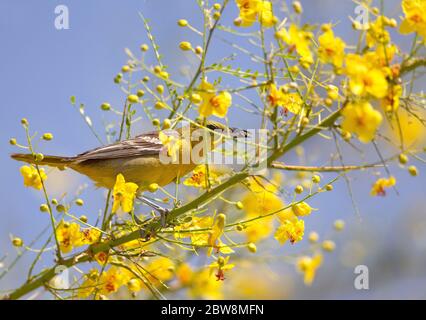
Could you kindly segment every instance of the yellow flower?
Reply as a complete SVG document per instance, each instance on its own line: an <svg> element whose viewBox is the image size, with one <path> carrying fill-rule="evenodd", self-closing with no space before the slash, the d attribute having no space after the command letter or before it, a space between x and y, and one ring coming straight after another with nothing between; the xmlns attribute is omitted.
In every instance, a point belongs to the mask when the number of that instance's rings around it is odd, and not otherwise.
<svg viewBox="0 0 426 320"><path fill-rule="evenodd" d="M282 100L283 94L281 88L277 88L275 84L271 84L269 87L269 90L267 98L272 107L282 106L283 104Z"/></svg>
<svg viewBox="0 0 426 320"><path fill-rule="evenodd" d="M42 181L44 181L47 179L47 175L45 173L44 169L40 169L40 176L36 168L32 166L22 166L20 169L21 175L23 176L24 180L24 185L27 187L32 187L38 190L42 190Z"/></svg>
<svg viewBox="0 0 426 320"><path fill-rule="evenodd" d="M261 0L236 0L239 11L240 9L239 17L241 21L241 26L246 27L253 25L257 18L259 6Z"/></svg>
<svg viewBox="0 0 426 320"><path fill-rule="evenodd" d="M298 93L284 93L282 99L282 103L285 113L288 111L295 114L300 114L302 109L303 104L303 100L302 99Z"/></svg>
<svg viewBox="0 0 426 320"><path fill-rule="evenodd" d="M344 108L342 112L344 119L342 123L342 129L348 132L357 134L360 141L364 143L368 143L373 139L378 128L382 121L382 115L372 107L370 103L366 101L358 102L348 103Z"/></svg>
<svg viewBox="0 0 426 320"><path fill-rule="evenodd" d="M114 266L107 271L103 271L99 279L100 288L99 293L104 295L108 295L112 293L117 292L120 287L128 283L129 279L129 272L126 272L121 268Z"/></svg>
<svg viewBox="0 0 426 320"><path fill-rule="evenodd" d="M205 165L198 165L193 171L192 175L183 182L184 185L189 186L206 189L207 187L207 178L208 180L209 178L210 186L211 186L216 184L220 182L219 176L221 175L219 171L215 170L213 166L209 166L208 174L208 178L207 177L207 166Z"/></svg>
<svg viewBox="0 0 426 320"><path fill-rule="evenodd" d="M268 217L257 220L249 225L244 229L244 233L248 242L256 243L263 239L267 238L272 232L273 230L273 220L271 217ZM250 214L246 216L248 219L257 217L258 215L254 214Z"/></svg>
<svg viewBox="0 0 426 320"><path fill-rule="evenodd" d="M372 187L371 191L371 195L374 196L385 196L386 194L385 188L389 188L395 185L396 183L396 181L395 177L391 176L388 178L381 178L376 181Z"/></svg>
<svg viewBox="0 0 426 320"><path fill-rule="evenodd" d="M199 87L199 94L202 99L199 109L199 114L203 117L208 117L212 115L223 118L227 115L228 109L232 103L232 96L228 92L224 91L217 93L214 85L210 84L206 80L202 80L202 81Z"/></svg>
<svg viewBox="0 0 426 320"><path fill-rule="evenodd" d="M212 277L208 268L204 268L199 271L193 274L191 282L189 286L190 290L189 293L193 298L202 299L222 299L223 295L221 291L221 282L217 281L214 277Z"/></svg>
<svg viewBox="0 0 426 320"><path fill-rule="evenodd" d="M340 37L335 37L333 32L330 28L329 30L325 32L318 38L319 42L319 46L318 53L319 58L322 63L328 63L332 64L336 67L340 68L343 63L345 52L344 53L345 47L345 43Z"/></svg>
<svg viewBox="0 0 426 320"><path fill-rule="evenodd" d="M124 176L122 174L118 174L116 180L113 192L114 200L112 211L114 214L121 207L124 212L131 212L133 209L133 205L136 194L137 188L138 190L138 185L130 182L126 183Z"/></svg>
<svg viewBox="0 0 426 320"><path fill-rule="evenodd" d="M267 28L272 27L276 23L277 19L272 12L272 4L270 1L254 0L236 0L237 5L239 9L239 25L244 27L248 27L254 24L258 18L258 20L263 26Z"/></svg>
<svg viewBox="0 0 426 320"><path fill-rule="evenodd" d="M251 177L247 187L251 190L245 194L242 200L243 207L247 215L247 219L255 218L261 215L269 214L277 212L284 207L284 202L277 194L277 187L280 183L278 175L273 178L272 183L263 183ZM273 230L273 216L269 216L255 221L248 225L244 232L247 238L247 241L255 243L269 236Z"/></svg>
<svg viewBox="0 0 426 320"><path fill-rule="evenodd" d="M224 229L226 220L226 216L223 214L219 214L215 220L215 221L210 232L208 240L208 245L210 246L208 250L208 255L210 256L213 250L214 249L218 250L218 244L220 236L223 234Z"/></svg>
<svg viewBox="0 0 426 320"><path fill-rule="evenodd" d="M276 35L278 39L286 43L289 47L289 51L290 53L295 50L301 57L305 62L309 63L313 63L312 53L310 49L312 43L311 39L313 38L313 34L307 31L299 29L297 25L291 24L288 30L284 28L278 31Z"/></svg>
<svg viewBox="0 0 426 320"><path fill-rule="evenodd" d="M171 158L172 162L176 162L178 158L183 144L181 139L172 132L168 131L160 131L159 136L159 138L164 147L167 148L167 155Z"/></svg>
<svg viewBox="0 0 426 320"><path fill-rule="evenodd" d="M388 83L386 79L386 74L383 70L372 65L370 61L365 57L354 54L348 54L346 57L346 73L349 77L349 87L352 93L358 96L362 96L369 94L377 98L383 98L387 94L388 88Z"/></svg>
<svg viewBox="0 0 426 320"><path fill-rule="evenodd" d="M297 219L293 220L288 220L284 221L281 225L276 231L274 237L282 246L288 240L290 240L291 244L293 244L303 239L304 231L304 221L302 220Z"/></svg>
<svg viewBox="0 0 426 320"><path fill-rule="evenodd" d="M304 283L307 285L311 285L314 279L316 271L322 263L322 255L318 254L313 257L305 256L304 256L298 259L297 263L297 267L298 271L304 274Z"/></svg>
<svg viewBox="0 0 426 320"><path fill-rule="evenodd" d="M69 253L75 247L81 245L81 239L80 226L76 223L70 223L61 221L56 229L56 236L58 240L61 252L65 253Z"/></svg>
<svg viewBox="0 0 426 320"><path fill-rule="evenodd" d="M98 229L90 228L89 229L85 229L81 230L80 239L80 244L78 245L90 245L98 241L99 241L101 233Z"/></svg>
<svg viewBox="0 0 426 320"><path fill-rule="evenodd" d="M78 290L78 292L77 296L80 298L86 298L93 294L95 291L97 287L99 276L99 271L95 269L91 269L88 274L84 274L84 280Z"/></svg>
<svg viewBox="0 0 426 320"><path fill-rule="evenodd" d="M400 85L391 85L389 87L387 95L381 100L381 105L383 109L387 112L396 112L398 109L400 101L400 97L402 96L402 86Z"/></svg>
<svg viewBox="0 0 426 320"><path fill-rule="evenodd" d="M400 26L400 32L403 34L408 34L414 32L416 32L423 37L426 38L426 0L402 0L402 8L405 15L405 18L402 22Z"/></svg>
<svg viewBox="0 0 426 320"><path fill-rule="evenodd" d="M381 46L383 49L383 45L385 45L390 42L390 37L389 33L385 30L386 24L385 22L384 24L384 17L381 16L377 18L375 22L369 24L369 27L367 31L366 38L366 42L368 47L372 47L376 45L377 44Z"/></svg>
<svg viewBox="0 0 426 320"><path fill-rule="evenodd" d="M149 282L157 286L163 283L172 279L174 275L174 264L172 260L166 257L159 257L153 261L145 267L146 273L146 277Z"/></svg>
<svg viewBox="0 0 426 320"><path fill-rule="evenodd" d="M208 267L210 267L210 273L214 272L212 271L216 269L217 269L217 273L215 275L217 279L217 281L224 281L225 277L224 272L232 269L236 266L233 264L229 264L228 262L230 258L229 256L225 258L221 257L220 257Z"/></svg>
<svg viewBox="0 0 426 320"><path fill-rule="evenodd" d="M268 94L267 98L272 107L282 106L284 109L285 114L289 111L295 114L299 114L301 110L303 105L303 101L298 93L284 93L283 87L277 88L275 84L270 85Z"/></svg>
<svg viewBox="0 0 426 320"><path fill-rule="evenodd" d="M381 69L384 73L388 74L390 70L386 67L391 63L395 56L399 51L397 45L392 44L385 46L379 46L373 51L369 51L363 55L364 62L367 62L372 68L376 68Z"/></svg>
<svg viewBox="0 0 426 320"><path fill-rule="evenodd" d="M423 147L426 140L426 128L420 119L425 119L426 115L426 111L418 108L417 116L413 116L409 111L405 110L405 108L399 108L396 113L398 115L393 117L392 116L390 125L386 127L393 142L400 143L401 133L405 145L409 146L412 148L419 147Z"/></svg>
<svg viewBox="0 0 426 320"><path fill-rule="evenodd" d="M185 286L191 283L191 279L192 279L194 273L192 269L189 264L185 263L183 263L179 265L176 271L176 276L180 283Z"/></svg>
<svg viewBox="0 0 426 320"><path fill-rule="evenodd" d="M210 228L213 223L213 217L192 217L191 221L183 224L174 228L175 232L174 235L176 239L180 239L190 237L192 245L202 246L208 244L209 236L209 231L201 232L197 232L196 229L203 229ZM194 232L178 232L180 231L184 231L186 230L194 230Z"/></svg>
<svg viewBox="0 0 426 320"><path fill-rule="evenodd" d="M305 202L299 202L301 203L294 204L292 207L292 209L295 215L298 216L306 216L311 214L312 210L312 208Z"/></svg>
<svg viewBox="0 0 426 320"><path fill-rule="evenodd" d="M267 28L271 27L276 23L277 19L273 14L272 9L272 3L269 1L261 1L259 8L258 15L259 13L259 21L261 25Z"/></svg>

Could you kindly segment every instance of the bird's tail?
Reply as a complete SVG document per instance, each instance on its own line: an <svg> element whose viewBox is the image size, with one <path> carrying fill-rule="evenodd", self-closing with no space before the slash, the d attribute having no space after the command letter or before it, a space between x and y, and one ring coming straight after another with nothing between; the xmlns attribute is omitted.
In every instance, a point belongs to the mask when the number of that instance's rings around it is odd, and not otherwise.
<svg viewBox="0 0 426 320"><path fill-rule="evenodd" d="M47 155L40 161L36 161L33 155L31 154L12 154L11 157L15 160L24 162L32 164L45 165L58 168L62 170L69 166L74 162L74 158L70 157L52 156Z"/></svg>

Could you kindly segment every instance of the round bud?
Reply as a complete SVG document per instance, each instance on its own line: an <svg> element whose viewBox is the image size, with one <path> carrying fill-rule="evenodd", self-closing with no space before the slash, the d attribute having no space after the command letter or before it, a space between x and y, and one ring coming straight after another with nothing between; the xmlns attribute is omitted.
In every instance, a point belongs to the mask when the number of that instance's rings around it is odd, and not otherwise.
<svg viewBox="0 0 426 320"><path fill-rule="evenodd" d="M87 216L83 215L82 214L79 218L81 222L82 220L83 223L87 223L88 221L88 220Z"/></svg>
<svg viewBox="0 0 426 320"><path fill-rule="evenodd" d="M105 102L103 104L102 102L100 109L101 107L101 110L105 111L109 111L111 109L111 105L109 103Z"/></svg>
<svg viewBox="0 0 426 320"><path fill-rule="evenodd" d="M298 185L296 186L294 191L296 192L294 193L300 194L304 191L303 187L300 185Z"/></svg>
<svg viewBox="0 0 426 320"><path fill-rule="evenodd" d="M380 12L379 8L375 7L372 8L372 13L376 15L378 15Z"/></svg>
<svg viewBox="0 0 426 320"><path fill-rule="evenodd" d="M179 21L178 19L178 26L183 27L187 26L188 25L188 21L184 19L180 19Z"/></svg>
<svg viewBox="0 0 426 320"><path fill-rule="evenodd" d="M296 74L300 72L300 68L296 65L289 67L289 71L292 73L296 73Z"/></svg>
<svg viewBox="0 0 426 320"><path fill-rule="evenodd" d="M195 93L191 95L191 99L190 99L192 103L196 104L201 103L202 99L202 98L199 94Z"/></svg>
<svg viewBox="0 0 426 320"><path fill-rule="evenodd" d="M41 212L48 212L49 210L49 206L46 204L41 204L39 208Z"/></svg>
<svg viewBox="0 0 426 320"><path fill-rule="evenodd" d="M153 70L155 74L156 72L157 74L161 72L162 71L161 67L157 65L158 66L155 66Z"/></svg>
<svg viewBox="0 0 426 320"><path fill-rule="evenodd" d="M408 158L405 154L400 154L399 157L399 161L401 164L405 164L407 163L409 159Z"/></svg>
<svg viewBox="0 0 426 320"><path fill-rule="evenodd" d="M219 257L217 260L217 262L220 267L224 266L225 262L225 259L223 257Z"/></svg>
<svg viewBox="0 0 426 320"><path fill-rule="evenodd" d="M411 176L417 176L418 174L418 170L416 166L413 165L408 167L408 172L409 172Z"/></svg>
<svg viewBox="0 0 426 320"><path fill-rule="evenodd" d="M307 126L308 125L310 121L308 117L303 117L302 120L302 124L303 126Z"/></svg>
<svg viewBox="0 0 426 320"><path fill-rule="evenodd" d="M44 155L41 153L37 153L35 156L35 160L36 162L40 162L44 160Z"/></svg>
<svg viewBox="0 0 426 320"><path fill-rule="evenodd" d="M248 250L252 253L256 253L257 252L257 248L255 244L253 243L249 243L247 246Z"/></svg>
<svg viewBox="0 0 426 320"><path fill-rule="evenodd" d="M137 279L131 279L127 284L128 289L132 292L136 292L140 290L141 286L140 287L139 280Z"/></svg>
<svg viewBox="0 0 426 320"><path fill-rule="evenodd" d="M136 95L140 98L144 96L145 94L144 90L140 89L138 90L137 91Z"/></svg>
<svg viewBox="0 0 426 320"><path fill-rule="evenodd" d="M351 137L352 139L352 134L350 132L346 131L342 131L342 138L346 141L350 141Z"/></svg>
<svg viewBox="0 0 426 320"><path fill-rule="evenodd" d="M28 126L29 124L28 120L26 118L22 118L21 120L21 124L24 126Z"/></svg>
<svg viewBox="0 0 426 320"><path fill-rule="evenodd" d="M221 15L221 13L217 11L213 13L213 19L216 20L220 19Z"/></svg>
<svg viewBox="0 0 426 320"><path fill-rule="evenodd" d="M331 107L333 104L333 100L330 98L328 97L324 99L324 104L329 107Z"/></svg>
<svg viewBox="0 0 426 320"><path fill-rule="evenodd" d="M333 185L329 184L325 186L326 191L332 191L333 189Z"/></svg>
<svg viewBox="0 0 426 320"><path fill-rule="evenodd" d="M224 225L226 220L226 215L222 213L218 215L217 218L218 222L220 225Z"/></svg>
<svg viewBox="0 0 426 320"><path fill-rule="evenodd" d="M142 80L142 82L146 82L144 83L149 82L150 78L147 76L145 76Z"/></svg>
<svg viewBox="0 0 426 320"><path fill-rule="evenodd" d="M22 247L23 245L23 240L21 238L15 237L12 240L12 242L13 246L18 247Z"/></svg>
<svg viewBox="0 0 426 320"><path fill-rule="evenodd" d="M240 210L242 210L244 207L243 203L241 201L237 201L239 202L235 202L237 203L235 204L237 209Z"/></svg>
<svg viewBox="0 0 426 320"><path fill-rule="evenodd" d="M147 44L143 44L140 46L140 50L144 52L148 51L149 47Z"/></svg>
<svg viewBox="0 0 426 320"><path fill-rule="evenodd" d="M157 101L154 106L156 110L157 109L158 110L163 109L165 108L165 104L163 102L159 101Z"/></svg>
<svg viewBox="0 0 426 320"><path fill-rule="evenodd" d="M319 239L319 237L318 233L313 231L312 233L311 231L308 237L309 242L313 243L317 243Z"/></svg>
<svg viewBox="0 0 426 320"><path fill-rule="evenodd" d="M125 73L129 72L131 69L129 65L124 65L121 69L122 72Z"/></svg>
<svg viewBox="0 0 426 320"><path fill-rule="evenodd" d="M220 10L221 8L221 4L219 3L215 3L213 6L214 9L216 10Z"/></svg>
<svg viewBox="0 0 426 320"><path fill-rule="evenodd" d="M128 96L127 99L130 103L138 103L139 101L139 97L136 95L132 94Z"/></svg>
<svg viewBox="0 0 426 320"><path fill-rule="evenodd" d="M169 119L165 119L163 122L163 129L170 129L171 125L171 120Z"/></svg>
<svg viewBox="0 0 426 320"><path fill-rule="evenodd" d="M157 191L159 187L160 186L156 183L153 183L149 185L148 188L149 192L153 193Z"/></svg>
<svg viewBox="0 0 426 320"><path fill-rule="evenodd" d="M238 27L241 26L242 22L242 20L239 16L238 18L236 18L233 22L234 25Z"/></svg>
<svg viewBox="0 0 426 320"><path fill-rule="evenodd" d="M165 71L161 71L160 73L160 77L165 78L163 79L168 79L169 77L169 73Z"/></svg>
<svg viewBox="0 0 426 320"><path fill-rule="evenodd" d="M393 28L397 27L397 20L393 18L391 19L389 19L388 24L389 26Z"/></svg>
<svg viewBox="0 0 426 320"><path fill-rule="evenodd" d="M197 46L195 49L196 54L202 54L203 52L203 48L201 46Z"/></svg>
<svg viewBox="0 0 426 320"><path fill-rule="evenodd" d="M184 51L188 51L192 49L192 46L190 42L184 41L182 42L180 42L179 47L180 49Z"/></svg>
<svg viewBox="0 0 426 320"><path fill-rule="evenodd" d="M43 134L42 138L47 141L49 141L53 139L53 134L51 133L47 133Z"/></svg>
<svg viewBox="0 0 426 320"><path fill-rule="evenodd" d="M9 144L12 145L16 145L17 144L17 140L15 138L11 138L9 141Z"/></svg>
<svg viewBox="0 0 426 320"><path fill-rule="evenodd" d="M244 226L240 224L239 223L236 227L237 231L241 231L240 232L244 230Z"/></svg>
<svg viewBox="0 0 426 320"><path fill-rule="evenodd" d="M300 1L293 1L292 6L295 12L295 13L300 14L303 12L303 9L301 4Z"/></svg>
<svg viewBox="0 0 426 320"><path fill-rule="evenodd" d="M323 32L327 32L331 30L331 24L328 23L326 24L321 25L321 31Z"/></svg>
<svg viewBox="0 0 426 320"><path fill-rule="evenodd" d="M84 201L81 199L77 199L76 201L75 199L75 204L78 206L83 206L84 205Z"/></svg>
<svg viewBox="0 0 426 320"><path fill-rule="evenodd" d="M65 206L61 204L60 204L56 206L56 210L59 212L65 212Z"/></svg>
<svg viewBox="0 0 426 320"><path fill-rule="evenodd" d="M155 126L159 126L160 124L160 120L157 118L156 118L152 120L152 124Z"/></svg>
<svg viewBox="0 0 426 320"><path fill-rule="evenodd" d="M51 203L56 206L58 203L57 198L56 200L55 198L51 200Z"/></svg>
<svg viewBox="0 0 426 320"><path fill-rule="evenodd" d="M159 94L162 94L164 91L164 86L162 85L157 85L156 90Z"/></svg>
<svg viewBox="0 0 426 320"><path fill-rule="evenodd" d="M312 179L313 183L317 183L316 184L320 183L321 179L322 178L318 175L313 175Z"/></svg>
<svg viewBox="0 0 426 320"><path fill-rule="evenodd" d="M323 250L328 251L326 252L330 252L334 251L336 246L334 242L330 240L325 240L324 242L323 240L322 246Z"/></svg>
<svg viewBox="0 0 426 320"><path fill-rule="evenodd" d="M341 231L343 230L345 226L345 222L342 220L336 220L334 223L334 229L337 231Z"/></svg>

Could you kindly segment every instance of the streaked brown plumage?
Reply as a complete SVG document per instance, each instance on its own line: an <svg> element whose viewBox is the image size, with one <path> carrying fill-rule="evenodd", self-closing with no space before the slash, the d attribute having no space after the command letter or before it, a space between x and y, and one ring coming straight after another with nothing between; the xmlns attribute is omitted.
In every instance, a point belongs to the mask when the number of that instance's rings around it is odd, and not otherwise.
<svg viewBox="0 0 426 320"><path fill-rule="evenodd" d="M194 163L184 164L165 164L160 161L160 152L165 148L159 138L159 131L139 135L134 138L109 145L100 147L80 154L74 157L46 156L38 164L64 169L69 168L89 177L97 186L111 189L114 185L118 174L123 174L126 180L133 182L139 185L139 192L146 190L151 183L155 183L164 186L176 180L177 177L182 177L194 169L196 165ZM30 154L12 154L11 157L16 160L31 163L35 163L34 157ZM211 130L221 129L225 130L225 126L216 122L208 121L207 128ZM237 129L231 129L231 132L236 132Z"/></svg>

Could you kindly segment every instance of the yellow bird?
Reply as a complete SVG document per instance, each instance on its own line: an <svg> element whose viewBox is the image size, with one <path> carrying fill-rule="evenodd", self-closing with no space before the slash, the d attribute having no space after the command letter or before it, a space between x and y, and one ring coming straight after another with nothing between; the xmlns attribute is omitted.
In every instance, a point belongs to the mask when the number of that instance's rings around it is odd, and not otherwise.
<svg viewBox="0 0 426 320"><path fill-rule="evenodd" d="M190 163L163 163L160 158L160 154L165 148L161 140L159 130L139 135L132 139L126 140L109 145L90 150L73 157L53 156L47 155L40 161L36 161L32 154L12 154L11 157L16 160L39 165L45 165L58 168L62 170L68 168L87 176L99 187L104 187L112 190L118 174L123 174L126 180L135 183L139 186L138 192L142 192L146 190L150 184L155 183L161 186L165 186L190 172L195 168L196 164L192 162L192 157ZM207 121L206 128L210 130L211 141L217 144L218 139L215 140L213 130L229 131L233 137L247 136L247 131L234 128L227 129L226 125L213 121ZM175 130L180 136L183 132L183 128ZM201 128L191 124L191 130Z"/></svg>

